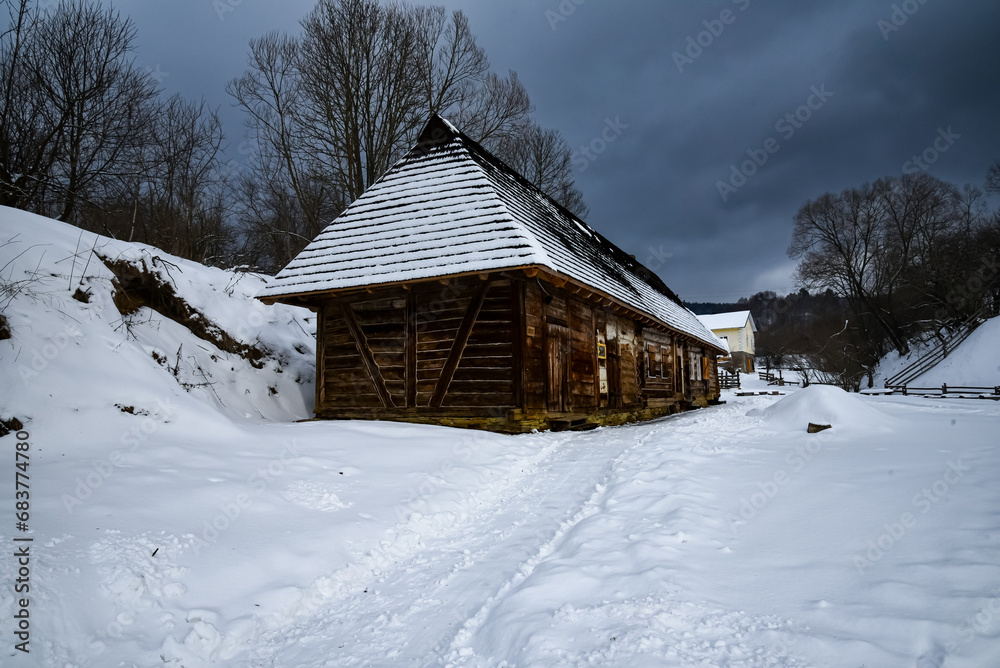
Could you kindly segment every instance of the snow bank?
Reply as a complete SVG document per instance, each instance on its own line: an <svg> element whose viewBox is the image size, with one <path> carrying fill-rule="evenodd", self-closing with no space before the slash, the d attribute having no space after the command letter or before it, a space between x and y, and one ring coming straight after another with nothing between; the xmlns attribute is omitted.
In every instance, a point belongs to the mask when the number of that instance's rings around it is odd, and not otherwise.
<svg viewBox="0 0 1000 668"><path fill-rule="evenodd" d="M943 384L954 386L993 387L1000 385L1000 316L985 321L961 344L942 361L909 383L913 387L937 387ZM891 377L923 355L931 344L919 344L913 346L910 354L901 358L894 350L881 361L875 376L875 385L881 387Z"/></svg>
<svg viewBox="0 0 1000 668"><path fill-rule="evenodd" d="M212 268L171 255L154 247L111 239L20 210L0 208L0 281L21 284L21 292L7 304L0 303L12 331L11 338L0 342L0 373L11 380L0 388L0 408L22 420L43 414L51 406L68 406L77 409L152 411L158 400L175 399L200 408L211 407L236 420L284 421L311 417L313 400L315 316L307 310L283 305L267 306L252 298L266 283L267 277ZM101 258L119 266L132 266L169 288L169 297L203 328L221 335L235 346L264 356L256 359L220 349L212 340L197 336L162 304L143 305L124 316L114 301L122 289L119 279Z"/></svg>
<svg viewBox="0 0 1000 668"><path fill-rule="evenodd" d="M946 384L956 386L994 387L1000 384L1000 317L989 319L977 328L962 344L937 365L914 380L911 385L922 387L934 387Z"/></svg>
<svg viewBox="0 0 1000 668"><path fill-rule="evenodd" d="M762 409L753 409L747 412L747 417L760 417L769 428L779 431L805 431L809 423L820 425L829 425L838 430L884 430L891 427L894 419L875 408L865 399L834 386L812 385L786 396L772 405Z"/></svg>

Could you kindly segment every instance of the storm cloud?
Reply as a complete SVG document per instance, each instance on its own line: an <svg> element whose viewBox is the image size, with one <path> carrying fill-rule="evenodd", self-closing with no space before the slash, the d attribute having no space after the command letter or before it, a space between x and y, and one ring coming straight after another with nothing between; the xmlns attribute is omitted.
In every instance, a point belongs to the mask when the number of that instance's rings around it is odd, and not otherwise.
<svg viewBox="0 0 1000 668"><path fill-rule="evenodd" d="M981 185L989 164L1000 157L1000 4L941 0L765 2L761 0L602 2L595 0L558 0L455 2L436 3L465 12L495 71L516 70L531 94L538 122L561 131L573 148L577 182L591 211L586 222L655 270L684 300L729 301L760 290L791 291L794 265L786 256L794 213L808 200L884 176L920 169L953 183ZM130 0L114 4L139 27L137 62L158 74L166 93L180 92L222 107L232 158L240 159L242 120L223 90L226 82L243 71L249 39L272 30L298 31L298 21L314 6L313 0L186 0L167 4Z"/></svg>

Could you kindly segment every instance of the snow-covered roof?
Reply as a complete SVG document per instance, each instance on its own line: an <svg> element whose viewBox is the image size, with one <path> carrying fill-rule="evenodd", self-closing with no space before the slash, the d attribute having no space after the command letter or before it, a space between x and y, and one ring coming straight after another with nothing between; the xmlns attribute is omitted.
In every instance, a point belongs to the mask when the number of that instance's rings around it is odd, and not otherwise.
<svg viewBox="0 0 1000 668"><path fill-rule="evenodd" d="M658 277L439 116L433 116L419 138L417 145L343 212L273 279L257 297L270 302L349 288L422 280L460 274L537 266L578 281L666 325L721 350L720 342Z"/></svg>
<svg viewBox="0 0 1000 668"><path fill-rule="evenodd" d="M739 311L707 315L696 316L707 328L714 331L728 329L738 329L744 327L749 322L753 332L757 332L757 328L749 310Z"/></svg>

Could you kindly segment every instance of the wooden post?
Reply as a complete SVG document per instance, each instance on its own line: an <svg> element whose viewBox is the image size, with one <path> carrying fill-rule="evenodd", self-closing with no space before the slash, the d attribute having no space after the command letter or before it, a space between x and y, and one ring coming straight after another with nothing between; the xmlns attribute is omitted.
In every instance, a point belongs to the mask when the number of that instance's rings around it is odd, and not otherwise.
<svg viewBox="0 0 1000 668"><path fill-rule="evenodd" d="M416 406L417 366L417 323L418 315L416 294L411 290L407 290L405 309L404 373L405 381L405 407L412 408Z"/></svg>

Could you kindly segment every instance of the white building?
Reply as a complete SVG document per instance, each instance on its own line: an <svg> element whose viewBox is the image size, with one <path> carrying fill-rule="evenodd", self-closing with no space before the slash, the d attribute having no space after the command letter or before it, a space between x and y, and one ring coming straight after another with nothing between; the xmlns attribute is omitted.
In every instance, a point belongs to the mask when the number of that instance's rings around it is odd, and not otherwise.
<svg viewBox="0 0 1000 668"><path fill-rule="evenodd" d="M739 370L750 373L754 371L755 341L756 325L749 310L697 316L699 320L720 339L727 344L734 362Z"/></svg>

